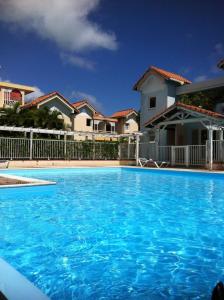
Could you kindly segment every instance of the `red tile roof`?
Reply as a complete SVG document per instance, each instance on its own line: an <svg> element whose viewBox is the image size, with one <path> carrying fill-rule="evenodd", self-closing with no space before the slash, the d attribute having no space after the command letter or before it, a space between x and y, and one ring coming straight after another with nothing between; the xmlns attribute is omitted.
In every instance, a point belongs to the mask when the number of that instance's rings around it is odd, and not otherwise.
<svg viewBox="0 0 224 300"><path fill-rule="evenodd" d="M151 124L157 120L158 120L164 115L168 113L177 108L183 108L183 109L192 111L197 112L200 114L206 115L213 118L220 119L224 119L224 115L219 113L214 112L209 110L198 107L197 106L189 105L179 102L177 102L165 110L159 113L155 116L147 121L144 126L149 126L147 125Z"/></svg>
<svg viewBox="0 0 224 300"><path fill-rule="evenodd" d="M113 116L110 117L117 118L122 118L127 116L132 113L138 114L137 113L132 107L131 109L127 109L120 111L118 111L111 115Z"/></svg>
<svg viewBox="0 0 224 300"><path fill-rule="evenodd" d="M142 84L148 77L153 72L158 74L164 78L168 80L171 80L179 82L182 84L188 84L192 82L178 74L171 72L165 70L154 66L150 66L147 70L140 78L135 84L133 88L134 90L138 90L138 89Z"/></svg>
<svg viewBox="0 0 224 300"><path fill-rule="evenodd" d="M27 103L20 107L23 109L28 109L34 107L35 107L42 102L54 96L57 96L61 98L73 109L77 112L79 111L74 107L71 104L67 99L58 92L56 91L49 93L45 95L39 97L35 99L30 102Z"/></svg>
<svg viewBox="0 0 224 300"><path fill-rule="evenodd" d="M94 120L99 120L113 122L117 122L119 121L115 118L109 117L107 117L99 113L95 113L93 117Z"/></svg>
<svg viewBox="0 0 224 300"><path fill-rule="evenodd" d="M72 103L72 106L76 108L77 108L84 104L88 104L88 101L86 100L82 100Z"/></svg>

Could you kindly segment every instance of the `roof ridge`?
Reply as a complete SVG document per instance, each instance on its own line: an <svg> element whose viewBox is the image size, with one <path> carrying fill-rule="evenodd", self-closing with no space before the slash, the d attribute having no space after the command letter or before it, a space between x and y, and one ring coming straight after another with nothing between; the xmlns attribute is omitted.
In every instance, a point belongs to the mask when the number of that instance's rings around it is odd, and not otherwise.
<svg viewBox="0 0 224 300"><path fill-rule="evenodd" d="M165 78L166 79L176 81L180 83L181 84L187 84L191 83L191 81L181 75L177 74L178 73L171 72L161 68L151 65L143 74L138 81L134 84L133 88L134 90L138 90L138 87L147 79L150 72L153 71L157 73L161 76Z"/></svg>
<svg viewBox="0 0 224 300"><path fill-rule="evenodd" d="M131 110L136 110L133 108L126 108L128 109L124 109L116 111L117 112L119 112Z"/></svg>
<svg viewBox="0 0 224 300"><path fill-rule="evenodd" d="M34 99L29 102L25 103L22 107L21 105L22 110L24 108L28 108L33 107L37 105L46 99L47 99L52 96L57 95L61 97L69 106L78 112L78 110L74 107L72 105L61 93L57 91L53 91L53 92L48 93L38 97Z"/></svg>

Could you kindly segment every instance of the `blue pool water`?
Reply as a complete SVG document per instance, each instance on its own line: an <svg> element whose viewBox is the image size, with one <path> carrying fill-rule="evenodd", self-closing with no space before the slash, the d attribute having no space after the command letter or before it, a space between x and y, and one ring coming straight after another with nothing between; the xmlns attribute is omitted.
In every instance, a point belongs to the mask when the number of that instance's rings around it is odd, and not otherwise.
<svg viewBox="0 0 224 300"><path fill-rule="evenodd" d="M152 170L120 169L106 168L104 169L70 169L5 171L7 173L57 181L57 186L48 186L8 189L0 190L0 255L46 293L52 299L165 299L210 299L211 290L218 280L224 280L224 177L220 175Z"/></svg>

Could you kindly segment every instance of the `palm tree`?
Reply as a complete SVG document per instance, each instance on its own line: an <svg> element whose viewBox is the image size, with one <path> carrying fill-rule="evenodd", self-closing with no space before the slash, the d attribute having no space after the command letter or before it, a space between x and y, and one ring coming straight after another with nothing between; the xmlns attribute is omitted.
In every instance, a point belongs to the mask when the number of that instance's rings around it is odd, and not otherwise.
<svg viewBox="0 0 224 300"><path fill-rule="evenodd" d="M19 104L15 104L14 106L9 108L5 108L0 111L0 125L11 125L21 127L21 126L26 127L40 128L53 129L64 129L64 122L63 118L60 118L61 113L57 111L53 111L49 110L50 109L46 107L39 109L35 108L31 109L21 109L19 108Z"/></svg>

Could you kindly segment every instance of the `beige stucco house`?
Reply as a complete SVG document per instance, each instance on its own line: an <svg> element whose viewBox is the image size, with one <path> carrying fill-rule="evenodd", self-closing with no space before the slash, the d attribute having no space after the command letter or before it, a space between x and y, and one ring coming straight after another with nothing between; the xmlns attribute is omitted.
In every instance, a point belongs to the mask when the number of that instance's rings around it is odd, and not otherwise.
<svg viewBox="0 0 224 300"><path fill-rule="evenodd" d="M35 91L35 88L28 86L19 84L15 84L10 82L0 82L0 108L4 108L12 106L16 103L20 102L20 105L24 105L25 99L25 95L29 94Z"/></svg>
<svg viewBox="0 0 224 300"><path fill-rule="evenodd" d="M21 106L22 109L30 109L34 108L34 107L38 109L46 107L50 109L52 111L56 111L60 112L61 116L63 117L65 126L67 129L74 130L75 122L75 118L76 116L79 112L76 108L72 106L68 100L59 93L57 92L53 92L48 94L47 94L37 98L32 101L25 104L25 105Z"/></svg>
<svg viewBox="0 0 224 300"><path fill-rule="evenodd" d="M115 125L119 121L115 118L109 117L107 117L100 113L86 100L82 100L74 103L71 105L74 107L79 111L79 114L76 116L75 121L74 129L80 131L92 132L101 133L99 132L108 133L116 133Z"/></svg>
<svg viewBox="0 0 224 300"><path fill-rule="evenodd" d="M138 124L137 119L138 113L133 109L128 109L124 110L115 112L112 116L112 118L116 118L118 121L115 128L117 133L122 134L137 132L138 132Z"/></svg>
<svg viewBox="0 0 224 300"><path fill-rule="evenodd" d="M138 131L138 125L136 120L137 112L133 109L128 109L114 113L112 116L108 117L99 112L88 100L83 100L73 103L72 103L59 93L55 91L39 97L29 102L25 102L25 96L35 91L35 88L23 85L6 82L0 82L0 108L3 108L12 106L16 103L20 103L20 109L30 109L35 108L40 109L46 107L51 111L58 111L63 119L66 128L71 131L75 131L86 132L86 136L80 135L80 139L92 139L92 134L88 133L106 133L115 134L130 133Z"/></svg>

